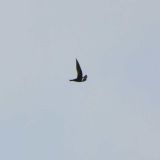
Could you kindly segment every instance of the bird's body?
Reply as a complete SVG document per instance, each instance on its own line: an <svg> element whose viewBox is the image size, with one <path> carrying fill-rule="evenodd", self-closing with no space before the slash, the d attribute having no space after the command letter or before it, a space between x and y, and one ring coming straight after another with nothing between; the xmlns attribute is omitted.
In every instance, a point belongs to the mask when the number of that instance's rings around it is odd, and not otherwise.
<svg viewBox="0 0 160 160"><path fill-rule="evenodd" d="M77 59L76 60L76 64L77 74L77 78L70 80L71 81L79 82L83 82L87 80L87 76L86 74L83 78L83 74L79 63Z"/></svg>

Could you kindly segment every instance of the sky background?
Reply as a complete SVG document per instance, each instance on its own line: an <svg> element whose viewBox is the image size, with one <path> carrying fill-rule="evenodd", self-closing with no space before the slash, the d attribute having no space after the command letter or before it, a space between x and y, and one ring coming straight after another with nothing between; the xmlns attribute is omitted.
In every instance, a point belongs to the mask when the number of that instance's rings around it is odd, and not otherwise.
<svg viewBox="0 0 160 160"><path fill-rule="evenodd" d="M79 1L73 0L62 0L58 1L52 0L9 0L0 2L0 159L5 160L120 160L160 160L160 44L160 12L159 8L160 4L160 0L83 0ZM79 60L84 74L88 74L88 81L81 83L69 82L69 79L76 78L75 61L75 57Z"/></svg>

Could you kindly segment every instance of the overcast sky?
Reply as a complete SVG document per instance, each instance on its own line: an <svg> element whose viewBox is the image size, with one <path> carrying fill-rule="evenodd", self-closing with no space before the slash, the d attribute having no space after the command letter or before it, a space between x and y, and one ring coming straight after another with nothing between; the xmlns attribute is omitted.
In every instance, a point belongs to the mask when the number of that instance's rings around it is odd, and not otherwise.
<svg viewBox="0 0 160 160"><path fill-rule="evenodd" d="M58 0L10 0L0 2L0 159L4 160L160 160L160 8L160 0L154 0ZM69 79L76 78L75 57L79 60L84 74L88 74L88 80L83 83L69 82Z"/></svg>

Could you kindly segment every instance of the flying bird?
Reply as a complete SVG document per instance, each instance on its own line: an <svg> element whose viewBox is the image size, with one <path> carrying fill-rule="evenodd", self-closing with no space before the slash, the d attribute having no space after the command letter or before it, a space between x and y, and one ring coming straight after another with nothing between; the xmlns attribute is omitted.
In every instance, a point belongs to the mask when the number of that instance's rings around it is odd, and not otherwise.
<svg viewBox="0 0 160 160"><path fill-rule="evenodd" d="M83 76L83 74L79 63L77 59L76 60L76 66L77 74L77 78L70 80L71 81L79 82L83 82L87 80L87 75Z"/></svg>

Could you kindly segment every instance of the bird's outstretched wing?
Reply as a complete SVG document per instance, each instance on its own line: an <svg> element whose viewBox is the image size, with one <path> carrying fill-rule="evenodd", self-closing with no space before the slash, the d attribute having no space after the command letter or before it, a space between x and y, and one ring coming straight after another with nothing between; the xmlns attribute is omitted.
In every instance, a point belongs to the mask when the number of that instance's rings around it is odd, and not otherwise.
<svg viewBox="0 0 160 160"><path fill-rule="evenodd" d="M76 63L77 75L77 79L82 79L83 74L79 63L77 59L76 58Z"/></svg>

